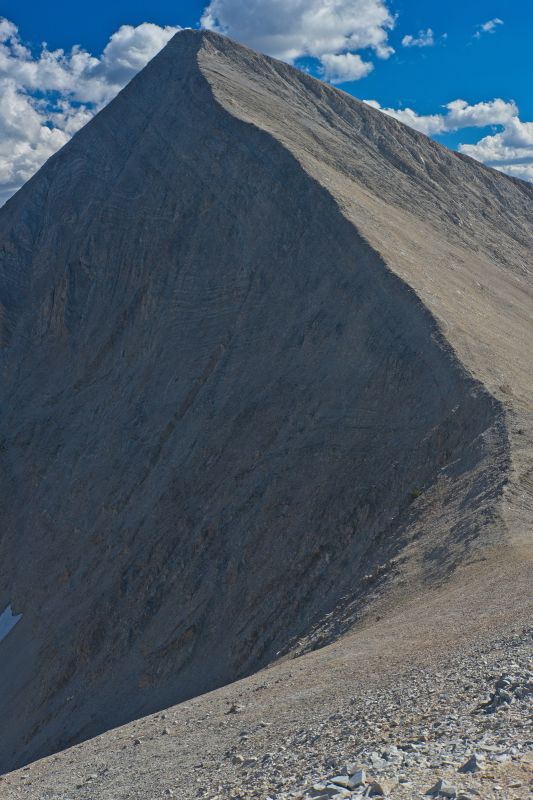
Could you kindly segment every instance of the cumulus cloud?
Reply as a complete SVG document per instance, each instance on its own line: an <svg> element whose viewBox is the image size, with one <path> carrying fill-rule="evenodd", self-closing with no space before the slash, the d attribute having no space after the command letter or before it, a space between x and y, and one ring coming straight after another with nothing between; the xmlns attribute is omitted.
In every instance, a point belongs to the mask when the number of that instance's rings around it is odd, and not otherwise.
<svg viewBox="0 0 533 800"><path fill-rule="evenodd" d="M386 108L381 106L376 100L364 100L363 102L372 107L427 135L431 135L442 132L444 115L435 114L433 115L420 115L415 111L409 107L401 109Z"/></svg>
<svg viewBox="0 0 533 800"><path fill-rule="evenodd" d="M447 104L445 113L428 115L420 115L410 108L400 109L384 108L375 100L363 101L372 107L428 135L442 134L472 127L485 128L491 126L501 127L502 131L483 137L475 144L459 144L459 151L475 159L516 177L533 182L533 122L522 122L519 117L519 110L515 103L497 98L491 101L470 105L463 100L456 100Z"/></svg>
<svg viewBox="0 0 533 800"><path fill-rule="evenodd" d="M12 83L0 78L0 205L4 202L30 177L47 158L68 141L70 135L58 128L50 128L45 124L43 117L35 107L31 99L16 90Z"/></svg>
<svg viewBox="0 0 533 800"><path fill-rule="evenodd" d="M375 100L364 101L369 105L428 135L432 135L454 131L468 127L485 127L489 125L504 125L511 121L517 114L518 110L515 103L497 98L491 101L469 105L466 101L459 99L445 105L445 113L429 115L420 115L411 108L400 109L384 108Z"/></svg>
<svg viewBox="0 0 533 800"><path fill-rule="evenodd" d="M145 23L136 27L125 25L113 34L100 57L95 57L77 45L69 51L51 50L44 43L37 53L32 52L21 40L17 27L7 19L0 19L0 205L23 183L58 149L127 83L166 43L178 29Z"/></svg>
<svg viewBox="0 0 533 800"><path fill-rule="evenodd" d="M433 46L435 43L433 30L430 28L419 31L416 36L410 35L405 35L401 42L403 47L418 47L420 48Z"/></svg>
<svg viewBox="0 0 533 800"><path fill-rule="evenodd" d="M388 33L394 26L395 20L384 0L275 0L249 0L245 3L240 0L211 0L200 21L203 27L221 32L260 51L291 63L302 57L317 58L321 63L324 77L334 82L341 82L361 78L372 69L372 65L357 55L357 51L370 48L380 58L386 59L394 52L388 43Z"/></svg>
<svg viewBox="0 0 533 800"><path fill-rule="evenodd" d="M495 17L482 24L478 25L478 29L474 35L474 38L480 38L485 33L494 34L499 26L504 24L503 20L497 17Z"/></svg>
<svg viewBox="0 0 533 800"><path fill-rule="evenodd" d="M522 122L516 115L504 126L503 131L483 138L475 144L461 144L459 150L463 153L517 177L533 181L533 122Z"/></svg>
<svg viewBox="0 0 533 800"><path fill-rule="evenodd" d="M328 81L334 84L357 80L367 75L373 68L372 62L364 62L359 54L346 53L337 55L331 54L324 54L321 59L323 67L322 72L323 77Z"/></svg>
<svg viewBox="0 0 533 800"><path fill-rule="evenodd" d="M533 160L528 163L506 164L493 165L498 169L513 177L533 183Z"/></svg>
<svg viewBox="0 0 533 800"><path fill-rule="evenodd" d="M468 127L485 127L489 125L504 125L511 121L519 111L514 101L507 101L497 98L488 102L481 102L470 106L466 101L459 99L451 102L445 106L448 110L445 118L447 130L455 130Z"/></svg>

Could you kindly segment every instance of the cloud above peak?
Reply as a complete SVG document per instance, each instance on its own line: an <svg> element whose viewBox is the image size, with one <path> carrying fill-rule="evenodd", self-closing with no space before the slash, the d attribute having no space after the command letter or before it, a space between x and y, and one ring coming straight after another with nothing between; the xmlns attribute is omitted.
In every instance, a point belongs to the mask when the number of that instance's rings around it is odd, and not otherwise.
<svg viewBox="0 0 533 800"><path fill-rule="evenodd" d="M271 56L292 63L305 56L320 60L325 77L332 75L335 82L362 78L373 67L358 56L356 51L372 49L378 58L387 58L394 52L388 42L389 31L394 27L395 19L384 0L265 0L249 0L246 4L239 0L211 0L200 21L203 27L218 31Z"/></svg>

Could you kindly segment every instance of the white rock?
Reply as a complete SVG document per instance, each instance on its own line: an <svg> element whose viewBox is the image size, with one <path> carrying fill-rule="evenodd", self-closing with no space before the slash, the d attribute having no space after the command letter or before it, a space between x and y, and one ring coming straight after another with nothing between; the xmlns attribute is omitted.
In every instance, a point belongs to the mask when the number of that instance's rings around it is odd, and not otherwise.
<svg viewBox="0 0 533 800"><path fill-rule="evenodd" d="M483 767L483 757L477 754L473 754L468 760L460 769L459 771L463 773L474 773L480 771Z"/></svg>
<svg viewBox="0 0 533 800"><path fill-rule="evenodd" d="M330 781L331 783L346 789L351 788L350 782L350 778L347 776L340 775L333 777Z"/></svg>
<svg viewBox="0 0 533 800"><path fill-rule="evenodd" d="M364 769L357 769L354 773L350 775L349 782L349 788L352 789L365 784L366 782L366 773Z"/></svg>
<svg viewBox="0 0 533 800"><path fill-rule="evenodd" d="M451 784L444 779L440 779L429 793L430 794L439 795L443 797L450 798L456 798L457 794L457 788Z"/></svg>

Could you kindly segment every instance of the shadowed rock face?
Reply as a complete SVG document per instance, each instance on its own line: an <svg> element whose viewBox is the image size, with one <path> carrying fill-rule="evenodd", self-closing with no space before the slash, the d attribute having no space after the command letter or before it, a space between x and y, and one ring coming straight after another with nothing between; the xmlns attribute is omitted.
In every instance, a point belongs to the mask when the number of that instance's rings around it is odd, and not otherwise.
<svg viewBox="0 0 533 800"><path fill-rule="evenodd" d="M342 212L334 198L273 135L231 114L216 98L197 56L207 44L223 40L211 34L180 33L123 92L36 175L0 212L1 389L0 606L24 617L0 644L1 722L0 766L5 770L144 713L216 687L265 665L318 623L345 596L363 599L364 577L401 552L408 530L422 536L427 519L412 506L413 497L441 485L443 473L455 504L453 526L445 509L431 521L446 539L451 529L466 541L497 515L492 509L505 473L507 443L499 404L464 370L412 288L400 281ZM221 59L241 50L225 44ZM516 183L500 176L510 193Z"/></svg>

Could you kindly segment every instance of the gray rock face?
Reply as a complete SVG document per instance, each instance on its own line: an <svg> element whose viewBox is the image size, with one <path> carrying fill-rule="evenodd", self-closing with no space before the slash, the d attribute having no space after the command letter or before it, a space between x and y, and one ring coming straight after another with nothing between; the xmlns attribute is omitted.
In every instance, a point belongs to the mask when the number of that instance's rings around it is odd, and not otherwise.
<svg viewBox="0 0 533 800"><path fill-rule="evenodd" d="M508 469L508 442L500 404L460 363L427 308L341 210L336 199L273 134L230 113L215 92L202 59L238 64L244 50L213 34L181 32L126 89L39 172L0 212L1 419L0 424L0 606L24 617L0 645L0 682L9 689L0 696L0 767L5 770L143 714L217 687L268 663L308 633L347 595L358 606L368 588L365 579L427 529L458 541L463 554L481 530L497 524L496 504ZM498 174L492 188L531 210L531 193L519 183ZM321 85L307 78L281 102L290 117L290 102L306 104ZM434 144L421 139L425 159L464 163ZM253 78L270 88L274 62L259 56ZM438 548L432 562L442 578Z"/></svg>

